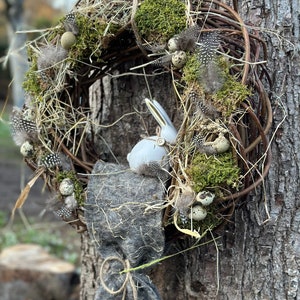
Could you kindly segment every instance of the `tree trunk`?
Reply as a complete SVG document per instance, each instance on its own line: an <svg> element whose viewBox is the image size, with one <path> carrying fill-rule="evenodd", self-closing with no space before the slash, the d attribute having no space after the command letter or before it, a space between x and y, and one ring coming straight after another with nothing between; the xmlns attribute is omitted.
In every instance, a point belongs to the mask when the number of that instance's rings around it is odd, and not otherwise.
<svg viewBox="0 0 300 300"><path fill-rule="evenodd" d="M172 88L172 79L167 71L160 75L148 77L140 76L117 76L127 72L133 66L143 64L143 60L137 60L132 62L124 64L113 74L104 77L93 84L90 89L90 105L92 109L92 116L101 126L96 125L92 127L94 143L99 146L96 150L99 155L99 159L116 164L114 173L123 172L129 169L126 157L132 148L141 138L141 134L154 135L156 124L154 118L144 117L150 114L146 110L143 98L148 97L167 100L161 104L170 112L175 105L176 98ZM103 190L107 185L102 186L103 180L96 181L99 176L98 171L94 170L98 175L89 181L89 186L87 195L86 213L88 228L93 228L93 236L82 234L82 262L81 299L91 300L96 299L108 299L108 295L103 295L103 291L95 298L100 285L100 268L106 258L118 256L120 251L117 247L110 247L109 243L114 241L101 241L105 224L101 223L101 214L97 213L98 206L102 204L101 211L109 208L102 201L118 203L123 200L118 197L119 193L113 191L122 185L123 180L119 175L117 186L110 183L113 188L103 195ZM128 202L132 202L129 194L137 189L141 190L141 202L152 196L151 191L155 190L155 196L162 200L164 191L160 182L156 183L147 178L137 175L129 171L125 188L122 192L124 198L128 191L129 195ZM157 236L155 229L160 230L161 211L158 215L152 217L156 224L149 224L147 228L153 228L154 232L146 228L148 233ZM102 199L97 199L98 190L102 190ZM132 240L132 236L137 234L129 231L128 239ZM133 226L122 220L123 226ZM109 239L110 230L103 234ZM148 184L152 184L149 191L147 190ZM137 202L139 197L135 197L134 202ZM109 129L105 126L113 124ZM112 234L125 235L116 232ZM106 210L104 215L110 213ZM136 210L134 214L140 214ZM132 219L137 218L133 214ZM99 223L102 229L98 229ZM111 299L120 299L112 297ZM149 128L151 132L147 132Z"/></svg>
<svg viewBox="0 0 300 300"><path fill-rule="evenodd" d="M299 206L299 167L300 155L298 150L300 145L299 122L300 81L299 68L300 57L299 14L299 0L278 1L239 1L239 8L244 16L245 23L261 27L267 42L269 52L268 70L273 80L273 86L270 92L274 115L272 143L273 164L267 179L262 186L251 193L240 207L237 207L230 223L218 233L220 238L211 243L183 253L162 262L151 271L151 278L158 288L162 299L294 299L300 299L299 284L300 241L299 230L300 215ZM101 104L96 111L101 125L109 123L136 107L140 111L140 103L145 96L149 96L143 77L127 76L112 79L108 77L99 82L97 100ZM113 130L105 130L101 134L108 143L105 148L98 149L103 157L110 161L115 160L110 153L117 153L118 158L124 164L126 155L137 140L141 131L139 117L130 115L116 125ZM83 235L83 268L82 273L82 299L94 299L98 266L88 235ZM168 94L171 89L171 80L166 74L162 77L149 78L150 91L157 100L170 99L170 102L162 102L168 112L172 107L175 111L174 98ZM193 240L184 240L170 246L178 251L192 246ZM123 73L127 68L119 71Z"/></svg>
<svg viewBox="0 0 300 300"><path fill-rule="evenodd" d="M96 252L96 247L92 244L87 232L83 232L81 236L81 250L82 254L81 273L82 274L81 279L81 284L82 288L80 290L80 299L94 299L96 287L97 287L97 279L99 274L97 266L99 265L99 256Z"/></svg>
<svg viewBox="0 0 300 300"><path fill-rule="evenodd" d="M6 12L8 21L7 25L7 29L9 40L9 47L8 52L10 72L13 79L12 88L12 96L14 105L20 107L24 104L24 92L22 88L22 83L24 80L25 74L28 68L27 55L26 50L24 47L27 37L25 33L16 34L16 30L20 30L24 27L23 12L23 0L13 1L9 1L5 0L7 12Z"/></svg>

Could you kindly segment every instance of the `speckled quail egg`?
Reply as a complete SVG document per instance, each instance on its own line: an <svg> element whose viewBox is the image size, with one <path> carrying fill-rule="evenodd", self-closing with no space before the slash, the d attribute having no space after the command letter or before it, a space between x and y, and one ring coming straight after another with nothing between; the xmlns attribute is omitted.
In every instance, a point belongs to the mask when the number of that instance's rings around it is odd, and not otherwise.
<svg viewBox="0 0 300 300"><path fill-rule="evenodd" d="M71 195L74 191L74 185L71 179L69 178L64 178L60 184L59 186L59 190L61 194L61 195L66 196L67 196Z"/></svg>
<svg viewBox="0 0 300 300"><path fill-rule="evenodd" d="M200 203L204 206L206 206L210 205L213 201L215 197L215 194L212 193L208 191L203 191L199 192L196 196L196 201Z"/></svg>
<svg viewBox="0 0 300 300"><path fill-rule="evenodd" d="M172 60L171 58L172 63L175 68L180 69L186 64L187 60L187 56L185 52L183 51L176 51L172 56Z"/></svg>
<svg viewBox="0 0 300 300"><path fill-rule="evenodd" d="M24 110L23 115L23 119L29 121L34 121L36 116L36 114L34 110L30 108L26 108L28 109Z"/></svg>
<svg viewBox="0 0 300 300"><path fill-rule="evenodd" d="M65 207L72 211L76 209L78 205L77 206L77 202L73 193L72 195L68 196L64 199L65 205Z"/></svg>
<svg viewBox="0 0 300 300"><path fill-rule="evenodd" d="M32 157L34 153L34 147L29 141L25 141L21 146L20 148L20 152L24 157L29 158L27 157Z"/></svg>
<svg viewBox="0 0 300 300"><path fill-rule="evenodd" d="M61 37L61 44L62 48L66 49L64 50L69 50L76 42L76 38L74 34L72 32L68 31L64 33Z"/></svg>
<svg viewBox="0 0 300 300"><path fill-rule="evenodd" d="M223 153L227 151L230 147L230 143L228 139L227 139L221 132L215 141L214 141L213 145L212 145L214 149L215 149L217 153Z"/></svg>
<svg viewBox="0 0 300 300"><path fill-rule="evenodd" d="M189 218L195 221L199 221L203 220L207 216L207 212L205 208L204 208L200 205L196 205L192 207L191 208L191 212L190 210Z"/></svg>
<svg viewBox="0 0 300 300"><path fill-rule="evenodd" d="M179 37L180 36L176 35L171 38L169 40L167 44L168 49L170 52L174 52L178 50L179 48Z"/></svg>

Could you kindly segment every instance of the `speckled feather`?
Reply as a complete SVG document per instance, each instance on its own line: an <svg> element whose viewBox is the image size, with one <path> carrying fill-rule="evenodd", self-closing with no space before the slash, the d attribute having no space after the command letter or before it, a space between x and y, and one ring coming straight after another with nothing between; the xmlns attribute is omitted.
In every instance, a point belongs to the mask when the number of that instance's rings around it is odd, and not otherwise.
<svg viewBox="0 0 300 300"><path fill-rule="evenodd" d="M196 109L196 113L199 113L203 115L204 117L214 119L219 116L219 112L217 110L212 104L207 102L204 97L200 97L195 91L191 91L188 96L188 97L193 104L194 102Z"/></svg>
<svg viewBox="0 0 300 300"><path fill-rule="evenodd" d="M19 108L14 108L12 112L10 117L11 131L12 137L17 146L21 146L25 141L30 140L34 140L36 137L38 131L35 122L32 121L24 118L23 113Z"/></svg>
<svg viewBox="0 0 300 300"><path fill-rule="evenodd" d="M220 43L220 37L219 33L215 32L210 32L202 35L200 38L198 50L198 54L199 60L202 64L206 66L214 59L215 55Z"/></svg>
<svg viewBox="0 0 300 300"><path fill-rule="evenodd" d="M66 31L70 31L71 32L75 35L77 35L79 33L79 29L77 24L76 22L76 18L74 14L72 13L68 13L70 14L67 14L64 22L64 26Z"/></svg>
<svg viewBox="0 0 300 300"><path fill-rule="evenodd" d="M220 37L219 33L215 32L210 32L204 34L201 36L197 51L199 61L201 65L200 66L199 81L203 87L206 93L213 94L222 88L224 81L224 77L220 68L215 61L216 53L220 43Z"/></svg>
<svg viewBox="0 0 300 300"><path fill-rule="evenodd" d="M152 64L157 67L161 67L166 66L170 64L172 59L172 55L167 54L152 61Z"/></svg>
<svg viewBox="0 0 300 300"><path fill-rule="evenodd" d="M54 210L54 213L60 217L64 219L68 219L72 217L72 211L69 209L64 205L62 205L60 209Z"/></svg>
<svg viewBox="0 0 300 300"><path fill-rule="evenodd" d="M41 165L46 167L47 168L51 168L57 166L61 166L62 164L61 159L58 153L50 153L41 159Z"/></svg>
<svg viewBox="0 0 300 300"><path fill-rule="evenodd" d="M197 41L200 33L200 27L197 25L187 28L178 35L177 44L178 42L178 48L177 50L187 51L191 51L191 52L195 50L196 44Z"/></svg>
<svg viewBox="0 0 300 300"><path fill-rule="evenodd" d="M37 128L35 123L32 121L24 119L21 111L17 110L14 109L11 116L11 122L12 132L15 133L19 131L30 133L37 132Z"/></svg>
<svg viewBox="0 0 300 300"><path fill-rule="evenodd" d="M203 146L204 141L205 143L205 137L203 135L199 134L195 136L192 139L192 144L197 148L202 148Z"/></svg>
<svg viewBox="0 0 300 300"><path fill-rule="evenodd" d="M61 197L57 194L54 195L54 196L46 200L47 208L47 210L51 211L61 218L65 220L67 219L71 219L73 216L73 211L75 208L74 209L70 209L66 203L59 198Z"/></svg>
<svg viewBox="0 0 300 300"><path fill-rule="evenodd" d="M167 170L162 167L160 163L156 162L151 162L140 166L138 170L137 171L138 174L147 176L154 177L161 179L162 181L166 181L169 177L169 174ZM168 166L167 166L168 168L170 167Z"/></svg>

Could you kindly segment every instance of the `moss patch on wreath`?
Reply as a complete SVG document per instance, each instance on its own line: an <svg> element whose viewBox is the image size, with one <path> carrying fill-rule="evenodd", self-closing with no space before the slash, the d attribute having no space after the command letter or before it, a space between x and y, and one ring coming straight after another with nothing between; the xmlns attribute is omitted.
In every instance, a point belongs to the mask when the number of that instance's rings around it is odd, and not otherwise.
<svg viewBox="0 0 300 300"><path fill-rule="evenodd" d="M193 184L193 188L195 191L197 193L207 188L212 188L218 190L222 187L231 187L237 189L239 185L240 179L240 169L237 165L235 161L231 152L227 152L219 155L217 157L213 155L209 156L200 153L195 156L191 162L190 168L186 171L191 177Z"/></svg>
<svg viewBox="0 0 300 300"><path fill-rule="evenodd" d="M136 14L135 19L136 24L140 33L146 40L150 41L154 41L162 43L166 42L169 38L176 34L177 34L186 28L186 19L185 6L184 1L176 0L144 0L141 4Z"/></svg>

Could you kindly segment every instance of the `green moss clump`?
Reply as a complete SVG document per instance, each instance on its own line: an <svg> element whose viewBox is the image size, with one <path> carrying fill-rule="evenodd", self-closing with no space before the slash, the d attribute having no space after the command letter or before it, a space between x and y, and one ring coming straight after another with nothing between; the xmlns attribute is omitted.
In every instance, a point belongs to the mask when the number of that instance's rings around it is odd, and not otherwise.
<svg viewBox="0 0 300 300"><path fill-rule="evenodd" d="M189 85L197 82L199 78L200 66L201 64L198 58L198 55L196 54L192 54L194 55L188 55L187 63L186 64L183 69L183 75L182 79Z"/></svg>
<svg viewBox="0 0 300 300"><path fill-rule="evenodd" d="M103 49L106 49L109 39L121 26L111 23L107 23L103 20L96 19L98 20L89 19L85 16L81 15L76 15L76 22L80 32L76 36L76 42L70 49L68 53L68 57L72 62L70 66L73 69L79 61L83 61L90 60L91 56L95 60L99 60ZM23 85L24 90L37 97L41 96L43 92L47 87L43 81L41 81L38 73L37 62L37 54L33 53L30 47L28 47L28 56L31 61L31 65L26 75ZM51 44L57 44L57 40L65 31L64 27L60 26L49 32L46 37L50 45ZM63 24L64 18L61 21Z"/></svg>
<svg viewBox="0 0 300 300"><path fill-rule="evenodd" d="M56 176L56 179L58 183L61 183L63 179L67 178L71 179L74 185L74 192L75 198L79 206L82 206L84 203L84 190L82 185L78 179L75 172L71 171L61 171L63 172L59 172Z"/></svg>
<svg viewBox="0 0 300 300"><path fill-rule="evenodd" d="M78 60L85 60L92 56L97 59L101 56L103 48L107 47L105 39L106 38L116 33L120 26L112 23L108 24L100 19L93 20L81 15L76 15L76 22L79 29L79 33L76 37L77 41L71 48L69 53L69 57Z"/></svg>
<svg viewBox="0 0 300 300"><path fill-rule="evenodd" d="M38 73L37 75L37 58L32 53L28 53L28 55L31 59L32 61L30 67L26 73L25 76L24 80L22 84L23 89L30 94L36 97L40 97L42 93L42 89L40 85Z"/></svg>
<svg viewBox="0 0 300 300"><path fill-rule="evenodd" d="M229 74L227 74L226 78L222 87L217 93L213 95L213 102L219 109L225 113L224 115L228 116L234 112L242 102L246 100L251 94L251 92L246 85L242 84L241 82L237 81L235 77Z"/></svg>
<svg viewBox="0 0 300 300"><path fill-rule="evenodd" d="M247 99L251 94L251 92L247 86L243 84L234 76L230 74L230 66L227 60L222 57L217 57L215 63L216 70L219 72L219 76L223 83L220 89L213 94L209 95L210 99L212 103L218 110L222 112L223 116L228 116L232 114L238 107L241 103ZM202 68L197 52L189 57L187 62L183 70L183 79L187 85L199 86L205 89L205 86L203 85L202 78L206 81L205 74L205 69Z"/></svg>
<svg viewBox="0 0 300 300"><path fill-rule="evenodd" d="M177 0L144 0L141 4L136 14L135 19L136 24L141 35L149 41L154 41L164 43L171 37L185 29L186 25L185 5L183 1Z"/></svg>
<svg viewBox="0 0 300 300"><path fill-rule="evenodd" d="M216 157L212 155L213 156L208 156L200 153L195 156L191 163L191 165L187 172L191 178L193 183L193 187L196 193L201 191L206 188L215 188L222 187L229 188L227 187L235 188L238 186L240 177L240 169L236 164L234 160L231 152L225 152L227 153L220 154Z"/></svg>

